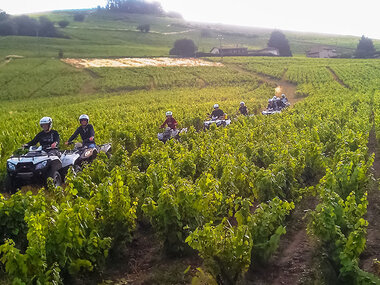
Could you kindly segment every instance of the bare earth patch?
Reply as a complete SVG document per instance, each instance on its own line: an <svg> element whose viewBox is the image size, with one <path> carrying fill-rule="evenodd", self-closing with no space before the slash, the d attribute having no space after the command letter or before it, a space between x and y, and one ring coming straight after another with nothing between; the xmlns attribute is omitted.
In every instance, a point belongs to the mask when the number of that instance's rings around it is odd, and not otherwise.
<svg viewBox="0 0 380 285"><path fill-rule="evenodd" d="M116 67L120 68L137 67L146 67L150 66L157 67L171 67L169 66L178 67L178 66L185 67L189 67L208 66L219 67L224 65L216 62L211 62L200 59L192 58L169 58L163 57L161 58L130 58L108 59L76 59L70 58L62 59L62 61L78 68L85 68L108 67Z"/></svg>

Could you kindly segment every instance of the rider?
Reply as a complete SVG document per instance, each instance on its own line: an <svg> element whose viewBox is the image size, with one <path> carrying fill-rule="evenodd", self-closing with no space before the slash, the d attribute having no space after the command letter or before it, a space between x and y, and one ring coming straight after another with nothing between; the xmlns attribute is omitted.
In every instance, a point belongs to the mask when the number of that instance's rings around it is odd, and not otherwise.
<svg viewBox="0 0 380 285"><path fill-rule="evenodd" d="M247 116L248 114L248 110L244 102L241 102L240 105L239 110L242 115Z"/></svg>
<svg viewBox="0 0 380 285"><path fill-rule="evenodd" d="M275 108L274 104L273 99L270 99L269 98L268 103L267 109L274 109Z"/></svg>
<svg viewBox="0 0 380 285"><path fill-rule="evenodd" d="M161 124L160 128L164 128L166 124L171 130L176 130L177 125L178 125L177 121L173 118L173 113L171 111L167 111L166 114L166 119L162 125Z"/></svg>
<svg viewBox="0 0 380 285"><path fill-rule="evenodd" d="M281 101L286 105L288 103L288 99L287 99L285 94L282 94L281 97Z"/></svg>
<svg viewBox="0 0 380 285"><path fill-rule="evenodd" d="M78 135L80 135L83 142L83 146L85 146L88 148L96 148L95 139L94 141L95 133L93 126L89 123L89 116L85 114L83 114L79 117L79 121L81 126L78 127L73 134L65 144L67 145L71 143Z"/></svg>
<svg viewBox="0 0 380 285"><path fill-rule="evenodd" d="M52 118L48 117L42 117L39 123L42 129L42 131L37 134L31 141L23 145L23 147L27 147L36 145L38 143L42 146L43 150L45 150L50 148L52 149L48 151L53 154L57 152L57 149L59 145L60 139L58 131L52 130L52 127L53 123Z"/></svg>
<svg viewBox="0 0 380 285"><path fill-rule="evenodd" d="M214 107L214 111L211 113L210 117L212 118L223 119L225 114L220 108L219 110L219 106L218 104L214 104L213 109Z"/></svg>

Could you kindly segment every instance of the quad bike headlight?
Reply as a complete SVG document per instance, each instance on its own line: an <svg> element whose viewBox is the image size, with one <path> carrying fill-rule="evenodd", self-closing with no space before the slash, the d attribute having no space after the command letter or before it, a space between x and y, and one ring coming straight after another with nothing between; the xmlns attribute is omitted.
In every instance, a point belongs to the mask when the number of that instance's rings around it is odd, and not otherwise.
<svg viewBox="0 0 380 285"><path fill-rule="evenodd" d="M37 164L35 169L37 170L45 168L47 164L47 161L42 161L44 162L41 162Z"/></svg>
<svg viewBox="0 0 380 285"><path fill-rule="evenodd" d="M8 170L13 171L17 170L16 169L16 165L11 162L8 162L7 165Z"/></svg>
<svg viewBox="0 0 380 285"><path fill-rule="evenodd" d="M84 154L85 157L88 157L92 155L92 150L87 150Z"/></svg>

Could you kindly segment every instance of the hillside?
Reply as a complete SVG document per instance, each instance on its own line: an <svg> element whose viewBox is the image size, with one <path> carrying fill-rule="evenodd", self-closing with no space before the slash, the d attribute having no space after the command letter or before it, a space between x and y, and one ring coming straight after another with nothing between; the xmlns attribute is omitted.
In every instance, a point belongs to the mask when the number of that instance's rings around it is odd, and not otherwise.
<svg viewBox="0 0 380 285"><path fill-rule="evenodd" d="M46 16L53 21L67 20L71 23L64 29L59 28L67 38L45 38L10 36L0 38L0 57L12 54L19 54L25 56L37 56L48 57L57 56L59 48L63 50L65 57L128 57L161 56L167 55L175 40L186 37L194 40L200 51L208 52L211 48L220 44L217 37L220 33L223 37L222 45L239 45L257 49L265 47L271 33L270 29L230 26L219 24L207 24L187 22L181 19L150 16L146 15L109 13L105 11L85 10L87 16L84 22L73 22L73 15L79 11L59 11L32 15L33 17ZM355 50L359 37L291 32L285 32L289 40L293 53L304 57L306 49L318 45L332 45L343 54ZM152 30L146 34L135 30L139 24L150 24ZM375 46L380 47L380 41L374 41Z"/></svg>

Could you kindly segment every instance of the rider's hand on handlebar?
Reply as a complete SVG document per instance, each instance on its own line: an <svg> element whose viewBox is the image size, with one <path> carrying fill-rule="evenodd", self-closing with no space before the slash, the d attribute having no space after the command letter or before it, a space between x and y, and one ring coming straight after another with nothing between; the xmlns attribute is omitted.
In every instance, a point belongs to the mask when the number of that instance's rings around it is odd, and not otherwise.
<svg viewBox="0 0 380 285"><path fill-rule="evenodd" d="M65 143L66 146L70 144L69 143L67 140Z"/></svg>
<svg viewBox="0 0 380 285"><path fill-rule="evenodd" d="M51 148L53 149L57 147L57 142L53 142L55 143L51 144Z"/></svg>
<svg viewBox="0 0 380 285"><path fill-rule="evenodd" d="M94 140L94 137L90 137L89 140L92 141Z"/></svg>

